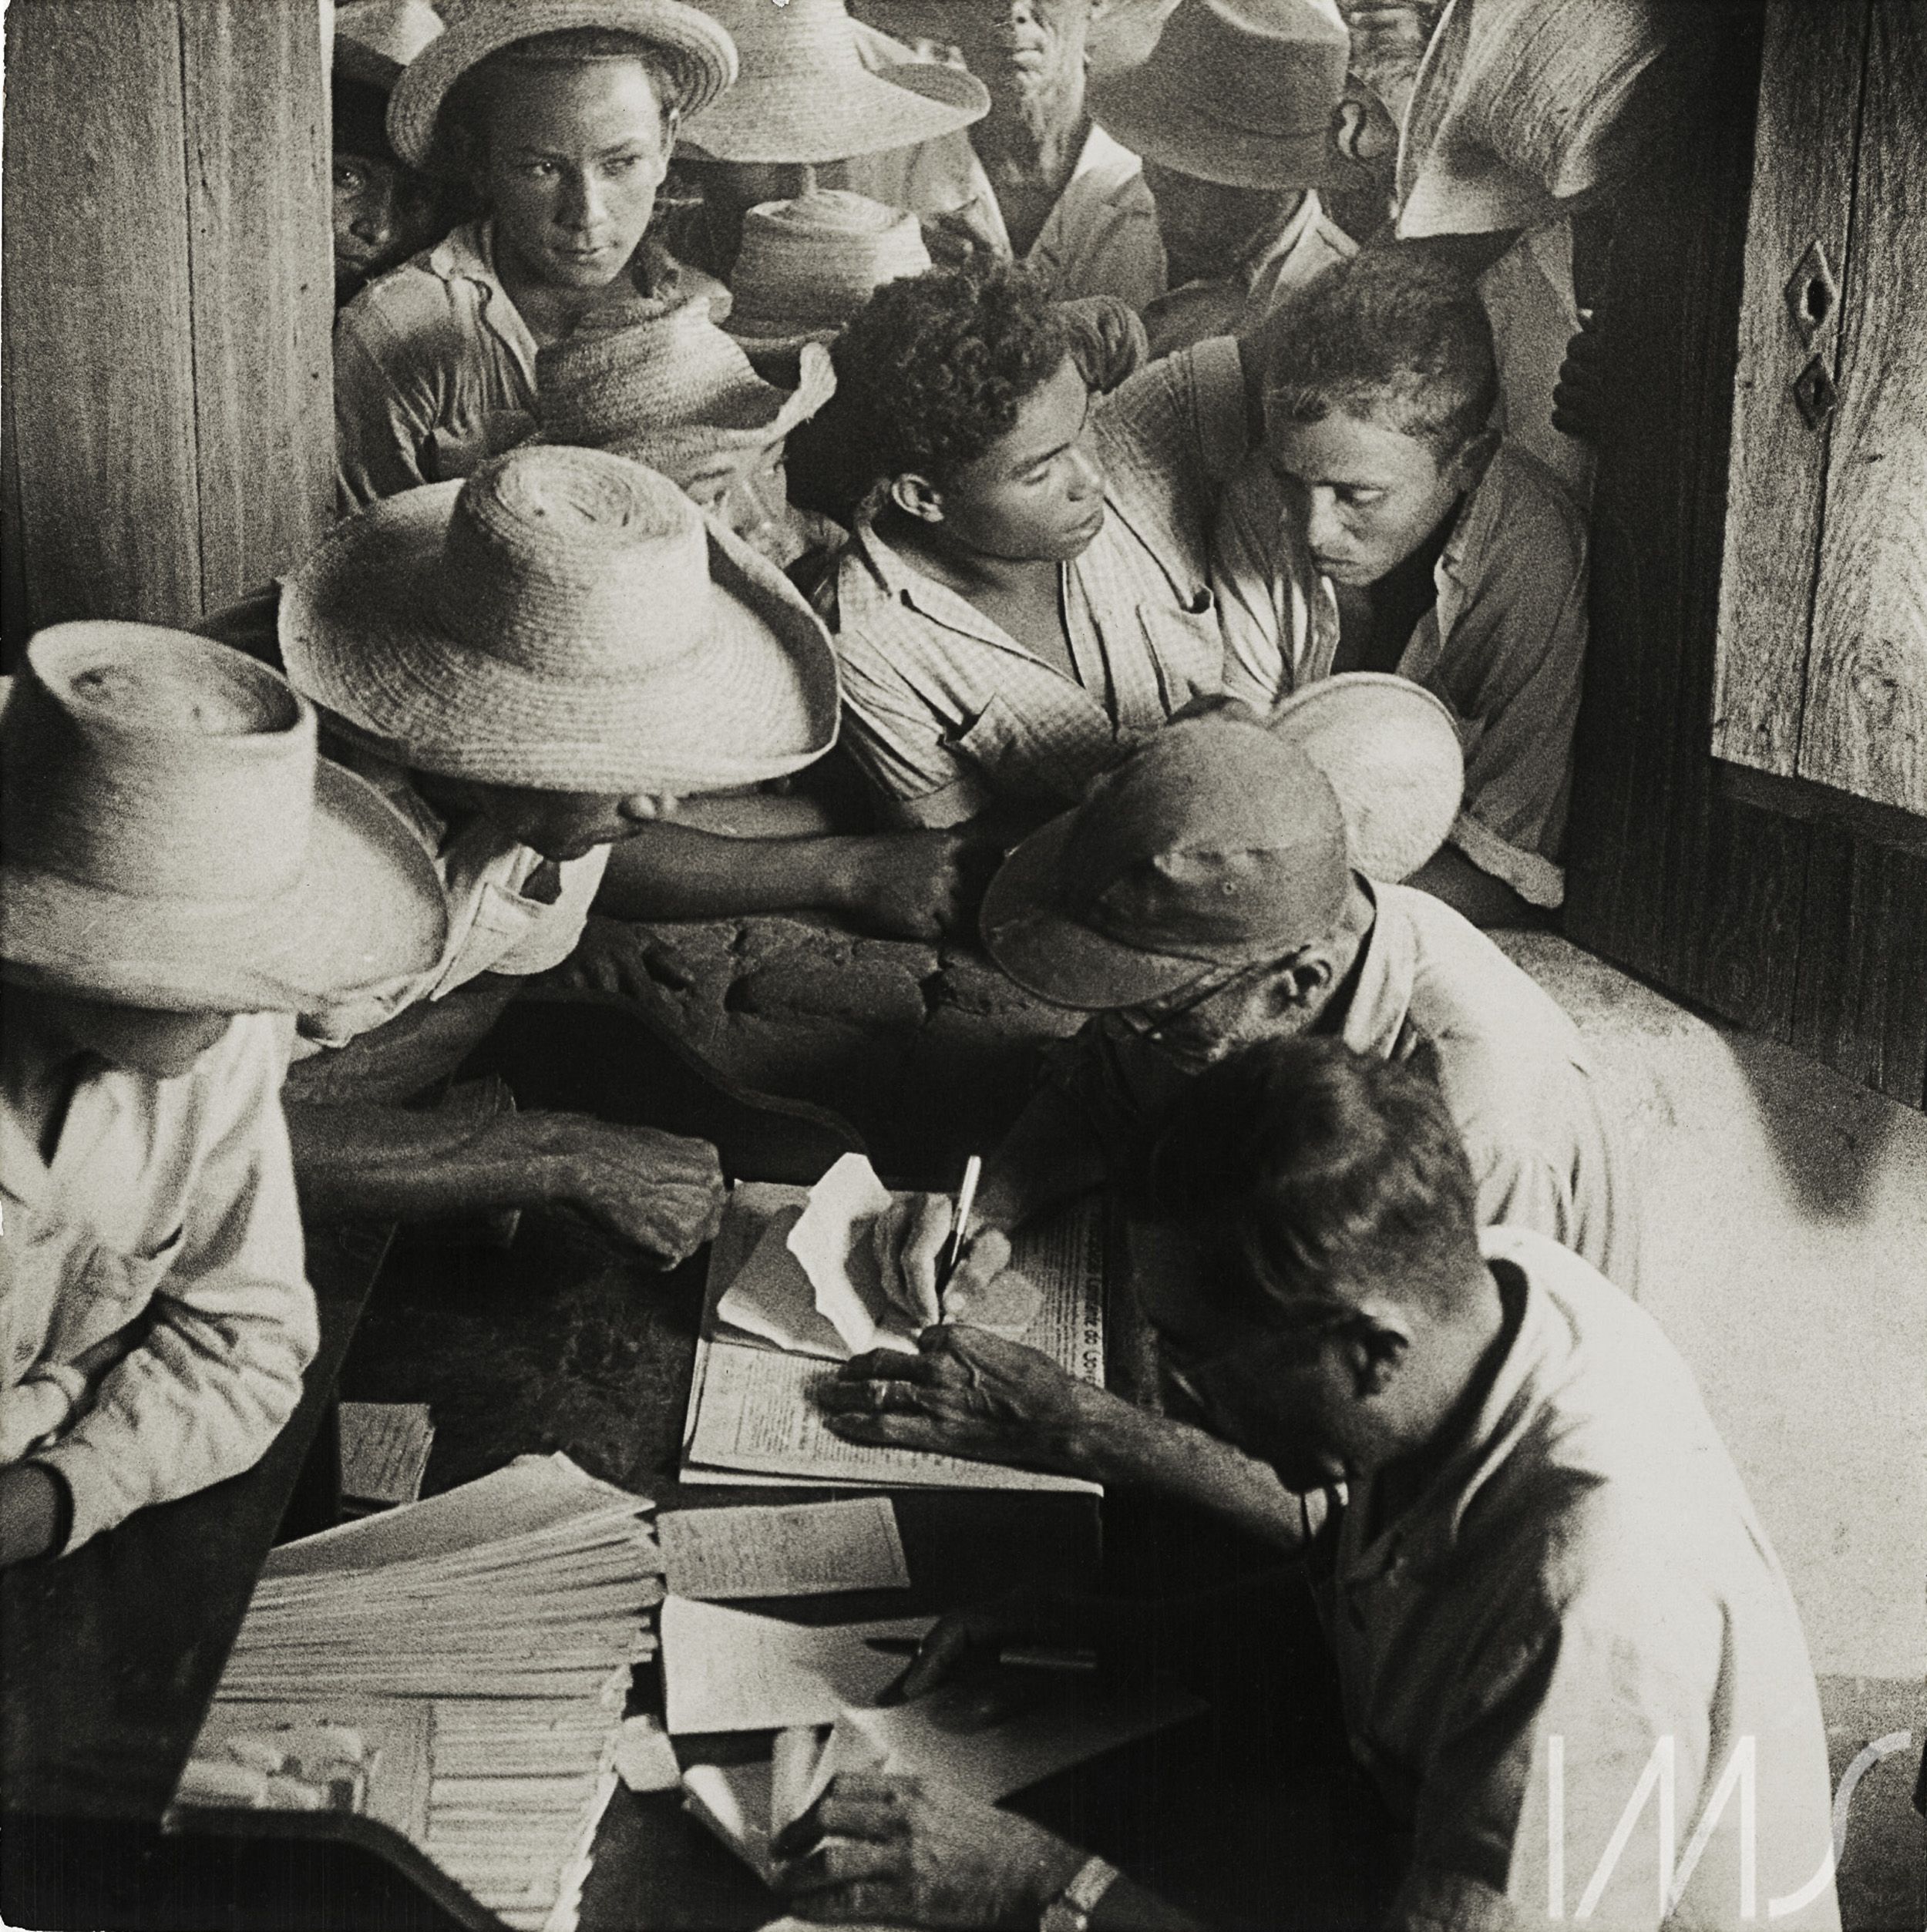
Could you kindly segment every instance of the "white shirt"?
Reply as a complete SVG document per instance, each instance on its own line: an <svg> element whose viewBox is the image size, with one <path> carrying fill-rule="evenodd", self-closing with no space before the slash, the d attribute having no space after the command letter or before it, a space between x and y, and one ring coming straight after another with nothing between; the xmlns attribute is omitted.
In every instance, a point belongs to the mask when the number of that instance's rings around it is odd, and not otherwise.
<svg viewBox="0 0 1927 1932"><path fill-rule="evenodd" d="M1756 1914L1799 1893L1826 1865L1831 1829L1828 1749L1811 1665L1789 1585L1688 1369L1651 1318L1579 1258L1536 1232L1496 1227L1482 1238L1518 1326L1495 1380L1467 1434L1415 1501L1377 1524L1374 1480L1353 1485L1317 1592L1338 1660L1353 1750L1414 1836L1413 1861L1387 1923L1438 1932L1543 1926L1559 1918L1602 1927L1727 1928L1742 1923L1741 1792L1734 1790L1671 1910L1659 1906L1657 1792L1650 1794L1588 1917L1579 1916L1615 1830L1656 1751L1671 1753L1676 1810L1675 1872L1736 1756L1751 1749L1757 1825ZM1562 1910L1550 1914L1549 1795L1554 1752L1560 1752L1564 1816ZM1791 1927L1838 1928L1839 1911L1829 1866L1813 1898L1773 1920Z"/></svg>
<svg viewBox="0 0 1927 1932"><path fill-rule="evenodd" d="M278 1093L285 1064L284 1020L259 1013L240 1016L185 1076L163 1081L96 1062L69 1099L49 1161L40 1152L50 1100L56 1105L66 1049L30 1026L9 1022L0 1060L0 1463L31 1455L63 1477L73 1500L69 1550L146 1506L187 1495L249 1468L260 1459L295 1407L319 1339Z"/></svg>

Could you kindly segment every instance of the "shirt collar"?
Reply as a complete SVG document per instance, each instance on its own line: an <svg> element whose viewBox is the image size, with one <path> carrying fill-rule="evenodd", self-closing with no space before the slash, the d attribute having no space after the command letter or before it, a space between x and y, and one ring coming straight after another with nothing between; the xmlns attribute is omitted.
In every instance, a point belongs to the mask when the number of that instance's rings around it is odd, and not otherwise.
<svg viewBox="0 0 1927 1932"><path fill-rule="evenodd" d="M1409 1011L1417 967L1417 935L1411 921L1367 882L1360 882L1375 905L1374 919L1360 952L1357 976L1340 1033L1344 1043L1365 1057L1391 1058Z"/></svg>
<svg viewBox="0 0 1927 1932"><path fill-rule="evenodd" d="M1323 216L1322 205L1315 190L1307 190L1297 207L1280 225L1264 234L1249 246L1238 267L1237 276L1248 292L1252 290L1267 267L1291 254Z"/></svg>
<svg viewBox="0 0 1927 1932"><path fill-rule="evenodd" d="M888 601L902 603L931 621L993 646L1029 658L1033 656L965 599L923 573L896 554L876 533L867 512L858 513L851 546L861 554Z"/></svg>

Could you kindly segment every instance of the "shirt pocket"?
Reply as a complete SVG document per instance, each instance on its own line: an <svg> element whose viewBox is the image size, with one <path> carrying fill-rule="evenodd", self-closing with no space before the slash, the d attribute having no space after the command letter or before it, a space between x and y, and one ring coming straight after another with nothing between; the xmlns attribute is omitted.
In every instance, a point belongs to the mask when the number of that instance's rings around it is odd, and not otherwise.
<svg viewBox="0 0 1927 1932"><path fill-rule="evenodd" d="M1225 649L1216 600L1209 587L1200 587L1186 608L1142 602L1137 607L1138 619L1158 681L1159 695L1166 719L1196 697L1219 695L1223 687Z"/></svg>
<svg viewBox="0 0 1927 1932"><path fill-rule="evenodd" d="M513 409L485 410L470 422L439 425L429 432L424 449L423 470L430 482L463 480L493 457L513 449L529 438L536 425L530 412Z"/></svg>
<svg viewBox="0 0 1927 1932"><path fill-rule="evenodd" d="M111 1339L140 1319L179 1258L184 1242L183 1230L177 1229L163 1244L150 1252L127 1253L99 1244L77 1250L72 1256L50 1316L48 1336L40 1352L42 1359L67 1363Z"/></svg>
<svg viewBox="0 0 1927 1932"><path fill-rule="evenodd" d="M999 800L1027 800L1060 804L1075 803L1088 784L1116 755L1107 730L1084 732L1071 724L1054 733L1024 717L1000 694L993 692L970 724L954 741L956 750L980 770Z"/></svg>

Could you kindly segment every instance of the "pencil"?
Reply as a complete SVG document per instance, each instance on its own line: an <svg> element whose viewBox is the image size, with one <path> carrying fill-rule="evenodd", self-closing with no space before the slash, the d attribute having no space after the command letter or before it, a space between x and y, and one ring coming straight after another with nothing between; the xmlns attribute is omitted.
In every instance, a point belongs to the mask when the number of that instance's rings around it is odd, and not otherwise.
<svg viewBox="0 0 1927 1932"><path fill-rule="evenodd" d="M955 1206L951 1228L943 1251L937 1284L940 1292L946 1287L959 1263L964 1244L967 1223L980 1181L982 1167L981 1157L974 1154L968 1158Z"/></svg>

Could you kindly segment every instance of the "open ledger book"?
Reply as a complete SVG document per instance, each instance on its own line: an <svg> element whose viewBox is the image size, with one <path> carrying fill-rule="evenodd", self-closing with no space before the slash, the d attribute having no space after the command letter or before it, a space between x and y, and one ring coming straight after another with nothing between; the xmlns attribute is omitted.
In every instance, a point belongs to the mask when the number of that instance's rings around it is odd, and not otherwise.
<svg viewBox="0 0 1927 1932"><path fill-rule="evenodd" d="M915 1326L886 1305L867 1252L867 1221L888 1198L860 1157L845 1157L814 1190L773 1183L741 1183L733 1190L710 1255L705 1311L684 1430L682 1475L686 1481L1096 1491L1098 1486L1079 1479L902 1449L846 1442L827 1430L814 1395L842 1360L873 1347L914 1351ZM1101 1207L1094 1198L1078 1203L1015 1239L1013 1265L1038 1288L1039 1305L1017 1339L1050 1356L1074 1376L1101 1386L1104 1378L1104 1298Z"/></svg>

